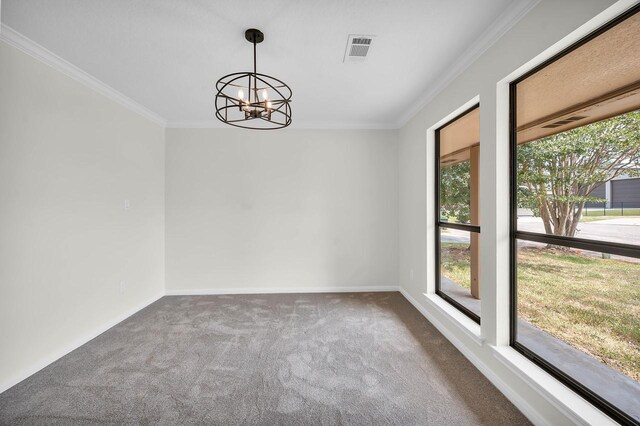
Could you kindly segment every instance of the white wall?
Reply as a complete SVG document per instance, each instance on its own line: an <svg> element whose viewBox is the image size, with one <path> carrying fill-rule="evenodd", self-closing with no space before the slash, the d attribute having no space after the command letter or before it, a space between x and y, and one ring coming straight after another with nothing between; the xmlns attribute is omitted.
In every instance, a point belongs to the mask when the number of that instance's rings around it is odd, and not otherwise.
<svg viewBox="0 0 640 426"><path fill-rule="evenodd" d="M0 42L0 362L0 391L94 333L168 290L174 293L265 290L381 288L400 284L406 294L468 356L539 423L562 424L582 418L498 360L494 347L505 344L506 317L507 161L504 140L496 91L500 80L611 4L611 0L544 0L399 131L299 130L269 132L211 129L163 129L71 79ZM481 103L481 242L483 319L481 344L448 315L428 302L424 294L434 282L427 264L434 251L427 243L427 217L433 206L426 181L433 169L427 159L426 133L429 128L477 95ZM131 199L131 210L123 210L124 199Z"/></svg>
<svg viewBox="0 0 640 426"><path fill-rule="evenodd" d="M509 233L508 210L508 177L507 92L505 83L499 84L502 79L569 34L613 3L608 0L543 0L527 15L416 115L399 132L399 283L409 298L429 316L449 338L509 395L527 414L540 423L557 425L577 421L609 422L574 396L569 407L547 392L552 388L559 389L567 395L574 395L528 362L523 364L535 377L543 379L544 385L540 387L507 362L500 362L497 348L508 346L508 243ZM427 240L433 229L433 188L426 184L433 181L433 146L427 144L428 129L476 96L481 100L481 170L480 189L482 233L480 239L482 316L481 339L473 338L473 330L442 310L424 294L433 289L434 271L428 267L428 259L433 259L434 249Z"/></svg>
<svg viewBox="0 0 640 426"><path fill-rule="evenodd" d="M339 288L397 286L397 131L317 130L256 131L229 129L167 129L166 141L166 283L168 292L203 291L249 291Z"/></svg>
<svg viewBox="0 0 640 426"><path fill-rule="evenodd" d="M5 43L0 42L0 392L163 293L164 287L164 129ZM124 210L124 199L130 199L130 210ZM124 292L119 290L124 280Z"/></svg>

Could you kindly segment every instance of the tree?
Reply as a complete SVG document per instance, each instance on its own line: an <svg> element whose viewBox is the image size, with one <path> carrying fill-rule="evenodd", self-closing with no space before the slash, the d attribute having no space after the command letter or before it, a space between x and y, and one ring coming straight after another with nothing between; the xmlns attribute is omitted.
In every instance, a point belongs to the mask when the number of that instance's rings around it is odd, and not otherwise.
<svg viewBox="0 0 640 426"><path fill-rule="evenodd" d="M535 215L542 218L546 233L561 236L575 236L585 203L604 201L591 195L594 189L603 183L623 174L634 176L640 175L640 111L632 112L517 146L518 207L531 208Z"/></svg>
<svg viewBox="0 0 640 426"><path fill-rule="evenodd" d="M470 161L463 161L455 164L446 166L441 168L440 202L441 206L441 217L455 217L458 222L465 223L470 220Z"/></svg>

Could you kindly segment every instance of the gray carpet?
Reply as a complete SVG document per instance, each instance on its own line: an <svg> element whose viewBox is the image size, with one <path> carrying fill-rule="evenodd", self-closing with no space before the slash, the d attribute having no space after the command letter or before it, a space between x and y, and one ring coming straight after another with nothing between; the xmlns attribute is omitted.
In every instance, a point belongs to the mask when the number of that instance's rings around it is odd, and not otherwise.
<svg viewBox="0 0 640 426"><path fill-rule="evenodd" d="M320 424L465 425L509 425L528 424L527 420L416 310L398 293L353 293L349 294L316 294L165 297L19 384L0 395L0 424L209 424L232 425Z"/></svg>

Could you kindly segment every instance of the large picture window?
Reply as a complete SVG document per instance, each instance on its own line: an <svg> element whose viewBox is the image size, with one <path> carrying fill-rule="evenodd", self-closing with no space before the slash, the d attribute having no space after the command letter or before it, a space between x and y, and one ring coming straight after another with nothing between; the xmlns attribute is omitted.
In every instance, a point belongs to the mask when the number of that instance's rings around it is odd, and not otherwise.
<svg viewBox="0 0 640 426"><path fill-rule="evenodd" d="M511 236L512 268L511 345L619 422L640 425L640 42L640 12L635 8L511 84Z"/></svg>
<svg viewBox="0 0 640 426"><path fill-rule="evenodd" d="M479 224L479 185L480 133L479 106L476 105L436 130L436 229L436 293L453 305L479 324L481 315L478 248Z"/></svg>

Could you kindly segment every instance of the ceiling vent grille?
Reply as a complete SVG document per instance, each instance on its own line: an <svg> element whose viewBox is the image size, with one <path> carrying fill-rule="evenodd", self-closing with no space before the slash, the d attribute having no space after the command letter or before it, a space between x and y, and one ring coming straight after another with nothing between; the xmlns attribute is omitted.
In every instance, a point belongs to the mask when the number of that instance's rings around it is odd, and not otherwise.
<svg viewBox="0 0 640 426"><path fill-rule="evenodd" d="M542 128L553 128L560 127L567 124L586 118L588 118L585 116L573 116L559 121L557 121L548 125L542 126Z"/></svg>
<svg viewBox="0 0 640 426"><path fill-rule="evenodd" d="M370 52L372 43L374 36L368 35L352 35L354 34L348 36L347 45L346 44L345 54L343 62L361 62L367 57Z"/></svg>

